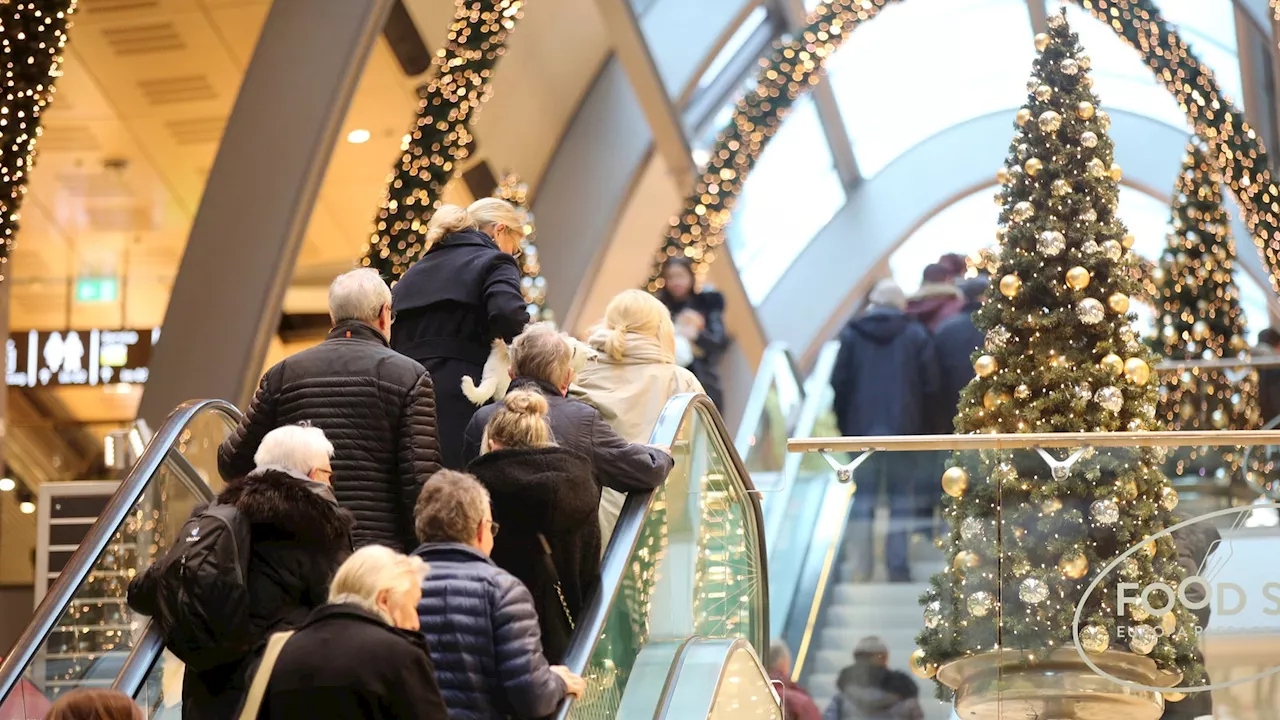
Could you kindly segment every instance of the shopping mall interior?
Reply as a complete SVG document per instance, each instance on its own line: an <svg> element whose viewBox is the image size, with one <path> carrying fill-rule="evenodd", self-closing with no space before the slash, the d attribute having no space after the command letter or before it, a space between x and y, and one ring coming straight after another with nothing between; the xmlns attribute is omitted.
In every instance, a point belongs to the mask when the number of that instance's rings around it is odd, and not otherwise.
<svg viewBox="0 0 1280 720"><path fill-rule="evenodd" d="M588 365L610 362L595 333L629 328L608 318L620 292L643 288L671 309L676 364L707 394L667 390L636 438L618 424L632 406L598 409L627 441L669 449L675 465L660 488L629 493L583 605L562 661L587 687L558 706L558 718L1190 718L1280 719L1280 583L1265 576L1280 551L1280 333L1280 247L1280 189L1270 175L1280 143L1280 6L1266 0L30 0L0 3L0 46L9 69L0 103L0 333L6 334L6 384L0 407L0 718L38 718L72 688L114 688L131 696L149 717L182 717L182 666L157 624L128 606L128 582L167 552L187 517L223 489L218 447L240 423L267 369L324 343L332 327L330 283L353 268L371 267L393 286L388 318L407 318L394 284L427 253L433 212L499 196L521 213L523 228L472 225L518 269L526 312L580 341ZM671 275L690 274L695 287L677 300ZM501 245L507 229L524 236L515 252Z"/></svg>

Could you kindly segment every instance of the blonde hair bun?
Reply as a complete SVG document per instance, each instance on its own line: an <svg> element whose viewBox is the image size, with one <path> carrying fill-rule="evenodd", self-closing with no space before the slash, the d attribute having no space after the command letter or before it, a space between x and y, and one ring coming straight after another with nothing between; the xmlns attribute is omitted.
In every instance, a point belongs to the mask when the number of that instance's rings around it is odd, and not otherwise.
<svg viewBox="0 0 1280 720"><path fill-rule="evenodd" d="M545 416L549 411L549 406L545 397L540 392L524 391L516 391L505 396L503 402L507 411L515 414L527 416Z"/></svg>

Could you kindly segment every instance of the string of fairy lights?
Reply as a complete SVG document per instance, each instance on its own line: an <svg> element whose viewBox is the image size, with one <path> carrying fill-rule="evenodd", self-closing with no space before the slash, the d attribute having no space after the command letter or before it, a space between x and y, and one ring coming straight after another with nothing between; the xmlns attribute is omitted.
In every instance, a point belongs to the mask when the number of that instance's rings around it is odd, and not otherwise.
<svg viewBox="0 0 1280 720"><path fill-rule="evenodd" d="M376 269L388 280L395 281L425 250L427 223L441 201L443 189L457 173L461 163L468 158L475 140L469 129L476 113L492 93L490 84L497 61L505 54L507 38L522 15L524 0L456 0L455 15L445 42L433 61L434 77L419 90L419 108L415 124L402 143L402 154L389 179L362 264Z"/></svg>
<svg viewBox="0 0 1280 720"><path fill-rule="evenodd" d="M662 287L661 265L667 258L681 254L693 261L697 275L702 278L715 258L747 176L799 95L821 80L823 65L860 24L877 16L887 4L904 0L837 0L819 4L807 18L805 28L793 38L776 43L770 56L762 60L755 87L738 101L732 118L721 132L678 216L674 217L655 259L647 288L653 291ZM1153 0L1072 0L1113 29L1127 44L1136 49L1181 106L1197 134L1207 143L1212 163L1221 169L1223 181L1241 204L1245 220L1264 255L1272 283L1280 292L1280 188L1272 181L1263 142L1244 120L1243 113L1224 96L1210 70L1194 54L1173 27L1160 15Z"/></svg>
<svg viewBox="0 0 1280 720"><path fill-rule="evenodd" d="M3 100L0 121L0 281L6 280L8 259L21 219L21 206L41 127L41 117L53 99L55 82L61 75L62 55L77 0L45 0L40 2L11 2L0 6L0 57L4 61Z"/></svg>

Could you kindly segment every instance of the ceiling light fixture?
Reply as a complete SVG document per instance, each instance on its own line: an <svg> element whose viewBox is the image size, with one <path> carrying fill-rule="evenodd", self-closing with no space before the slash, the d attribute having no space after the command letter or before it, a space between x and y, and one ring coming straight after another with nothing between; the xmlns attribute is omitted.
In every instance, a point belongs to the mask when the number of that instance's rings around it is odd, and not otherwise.
<svg viewBox="0 0 1280 720"><path fill-rule="evenodd" d="M0 478L0 492L9 492L14 490L16 486L16 482L11 478L6 477L4 478Z"/></svg>
<svg viewBox="0 0 1280 720"><path fill-rule="evenodd" d="M357 144L361 144L366 142L371 138L371 134L369 130L361 128L350 131L347 136L348 143Z"/></svg>
<svg viewBox="0 0 1280 720"><path fill-rule="evenodd" d="M23 514L29 515L34 513L36 509L36 504L32 501L28 500L20 502L19 507L20 512Z"/></svg>

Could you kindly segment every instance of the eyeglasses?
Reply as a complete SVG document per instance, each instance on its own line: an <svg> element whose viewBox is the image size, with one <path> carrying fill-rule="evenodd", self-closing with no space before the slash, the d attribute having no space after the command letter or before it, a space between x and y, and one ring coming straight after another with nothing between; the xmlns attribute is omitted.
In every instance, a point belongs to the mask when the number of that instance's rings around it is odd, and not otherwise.
<svg viewBox="0 0 1280 720"><path fill-rule="evenodd" d="M499 534L500 526L499 524L491 520L484 521L489 524L492 536L495 537Z"/></svg>
<svg viewBox="0 0 1280 720"><path fill-rule="evenodd" d="M389 313L390 322L393 323L395 322L397 315L396 311L390 307L390 304L384 307L386 307Z"/></svg>
<svg viewBox="0 0 1280 720"><path fill-rule="evenodd" d="M316 468L312 471L318 474L322 474L326 478L331 478L333 473L331 469L321 468Z"/></svg>

